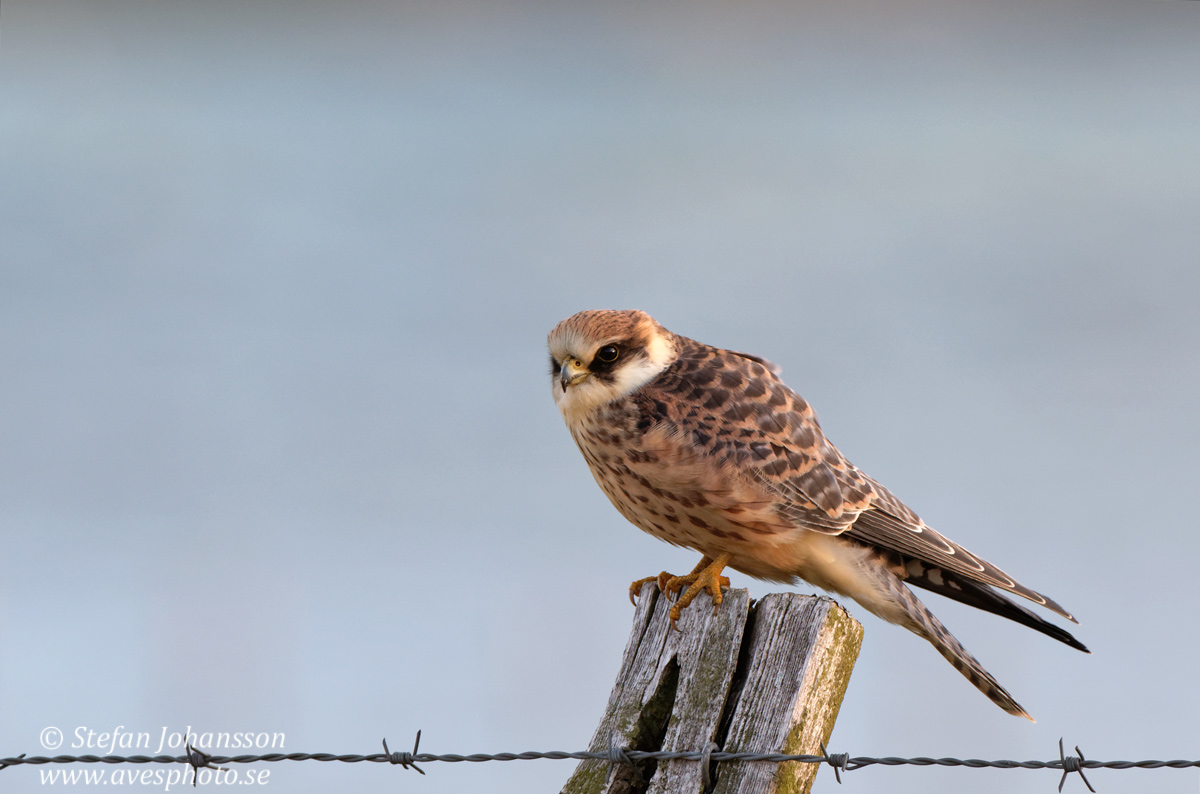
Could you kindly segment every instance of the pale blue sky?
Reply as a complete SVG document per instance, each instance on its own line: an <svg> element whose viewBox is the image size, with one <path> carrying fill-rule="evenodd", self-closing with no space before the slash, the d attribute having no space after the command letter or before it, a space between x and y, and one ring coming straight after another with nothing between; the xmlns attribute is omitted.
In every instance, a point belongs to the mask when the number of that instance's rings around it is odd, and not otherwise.
<svg viewBox="0 0 1200 794"><path fill-rule="evenodd" d="M1034 726L1002 714L914 636L862 614L867 636L830 749L856 754L1052 758L1060 735L1096 758L1195 758L1199 732L1195 487L1200 471L1200 7L1196 3L973 0L614 4L6 2L0 16L0 642L0 754L39 753L42 728L76 729L285 731L288 751L374 752L383 736L402 749L420 727L429 753L583 749L603 708L633 614L623 591L631 579L696 561L625 524L594 484L554 408L547 383L545 333L580 308L644 308L675 332L770 358L814 405L831 440L940 530L1075 611L1090 658L1020 627L929 596L934 611L1040 721ZM274 765L271 791L556 792L573 764L544 762L430 766L425 777L377 766ZM1054 773L907 768L856 771L843 790L898 792L1052 790ZM1196 792L1196 771L1090 772L1102 792ZM43 791L36 768L5 770L5 791ZM734 575L757 596L778 588Z"/></svg>

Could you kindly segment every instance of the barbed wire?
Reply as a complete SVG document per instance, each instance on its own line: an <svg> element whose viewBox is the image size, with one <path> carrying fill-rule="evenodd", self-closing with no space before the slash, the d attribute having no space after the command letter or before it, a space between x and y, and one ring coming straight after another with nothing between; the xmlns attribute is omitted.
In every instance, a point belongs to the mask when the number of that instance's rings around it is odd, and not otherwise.
<svg viewBox="0 0 1200 794"><path fill-rule="evenodd" d="M444 762L448 763L532 760L593 760L632 766L643 760L679 760L703 762L704 773L715 762L779 763L788 762L827 764L833 768L838 782L842 782L840 774L875 765L892 766L931 766L1009 769L1050 769L1063 772L1057 789L1061 792L1069 774L1077 773L1090 792L1096 792L1084 774L1084 769L1117 769L1200 768L1200 760L1101 761L1085 758L1077 745L1074 755L1066 755L1060 738L1058 759L1023 761L920 757L885 757L851 756L847 753L829 753L823 745L821 755L722 751L713 742L700 751L652 751L615 747L605 751L530 751L517 753L437 754L419 752L421 732L417 731L412 752L391 752L384 738L382 753L363 754L299 753L222 756L207 753L189 744L183 756L163 755L101 755L20 756L0 758L0 770L23 765L68 764L185 764L193 767L193 786L201 768L225 770L217 765L291 761L310 761L356 763L387 763L426 774L417 763Z"/></svg>

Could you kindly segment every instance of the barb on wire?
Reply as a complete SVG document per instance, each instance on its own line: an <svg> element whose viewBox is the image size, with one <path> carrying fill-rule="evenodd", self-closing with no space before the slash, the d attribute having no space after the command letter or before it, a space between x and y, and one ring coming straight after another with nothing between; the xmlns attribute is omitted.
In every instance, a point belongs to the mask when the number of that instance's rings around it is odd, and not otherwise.
<svg viewBox="0 0 1200 794"><path fill-rule="evenodd" d="M635 788L641 789L645 787L647 782L642 774L641 769L630 756L629 749L613 744L609 749L607 756L611 768L615 769L619 766L626 766L632 771L631 782Z"/></svg>
<svg viewBox="0 0 1200 794"><path fill-rule="evenodd" d="M849 754L843 753L830 755L827 750L825 745L822 741L820 748L825 762L833 767L836 781L840 785L842 782L840 775L842 770L849 771Z"/></svg>
<svg viewBox="0 0 1200 794"><path fill-rule="evenodd" d="M196 787L199 775L200 768L207 768L219 771L228 771L228 768L218 767L212 763L212 756L194 747L189 741L185 746L186 754L186 761L193 769L193 786Z"/></svg>
<svg viewBox="0 0 1200 794"><path fill-rule="evenodd" d="M1074 747L1078 756L1064 756L1063 740L1060 736L1059 745L1059 752L1060 760L1062 765L1063 773L1058 786L1058 791L1061 792L1068 775L1073 772L1077 772L1089 790L1093 794L1095 794L1095 790L1087 779L1083 772L1082 764L1086 760L1078 746Z"/></svg>
<svg viewBox="0 0 1200 794"><path fill-rule="evenodd" d="M418 750L422 731L418 730L416 736L412 752L399 752L393 753L389 750L386 738L383 739L383 748L388 761L392 764L401 766L406 769L411 768L425 776L425 772L417 766L414 760Z"/></svg>

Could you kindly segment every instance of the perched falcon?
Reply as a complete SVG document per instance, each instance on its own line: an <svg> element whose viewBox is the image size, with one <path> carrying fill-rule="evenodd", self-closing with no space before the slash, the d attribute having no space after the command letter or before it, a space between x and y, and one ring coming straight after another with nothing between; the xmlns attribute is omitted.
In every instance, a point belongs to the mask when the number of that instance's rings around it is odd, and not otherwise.
<svg viewBox="0 0 1200 794"><path fill-rule="evenodd" d="M672 623L700 592L707 590L716 606L729 579L720 574L726 566L760 579L789 583L799 580L853 599L873 613L928 640L966 678L1006 712L1032 719L908 588L911 584L1021 623L1087 653L1086 647L1067 632L997 591L1016 594L1077 623L1063 608L933 530L889 491L852 465L824 436L810 405L781 381L774 366L760 357L712 347L670 332L642 311L583 311L559 323L548 336L553 397L600 488L629 522L664 541L698 551L704 556L691 575L642 578L630 585L631 598L654 578L669 595L685 590L671 611Z"/></svg>

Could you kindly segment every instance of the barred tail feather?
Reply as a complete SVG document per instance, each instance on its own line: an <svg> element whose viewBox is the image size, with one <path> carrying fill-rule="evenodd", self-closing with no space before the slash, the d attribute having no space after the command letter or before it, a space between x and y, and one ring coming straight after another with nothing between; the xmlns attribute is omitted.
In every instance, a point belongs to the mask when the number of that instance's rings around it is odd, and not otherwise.
<svg viewBox="0 0 1200 794"><path fill-rule="evenodd" d="M893 607L899 607L902 612L898 615L894 609L881 616L910 630L929 641L947 661L993 702L1008 713L1035 721L981 664L949 631L908 588L901 580L887 569L880 567L873 571L879 584L883 587Z"/></svg>

